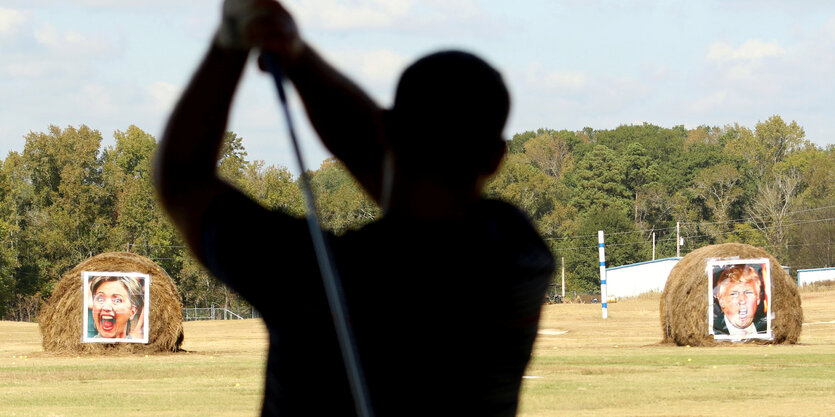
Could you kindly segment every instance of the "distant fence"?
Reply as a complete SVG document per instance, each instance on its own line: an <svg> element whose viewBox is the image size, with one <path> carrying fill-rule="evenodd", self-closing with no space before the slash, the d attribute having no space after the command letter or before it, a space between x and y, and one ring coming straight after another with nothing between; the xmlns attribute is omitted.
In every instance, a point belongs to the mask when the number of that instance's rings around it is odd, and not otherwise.
<svg viewBox="0 0 835 417"><path fill-rule="evenodd" d="M258 317L253 311L248 315L241 315L225 308L210 306L212 307L198 308L183 308L183 318L185 321L204 320L235 320Z"/></svg>
<svg viewBox="0 0 835 417"><path fill-rule="evenodd" d="M547 287L544 300L544 304L580 303L599 303L601 295L595 292L579 292L575 290L567 291L565 299L564 300L561 294L561 289L558 284L551 283Z"/></svg>

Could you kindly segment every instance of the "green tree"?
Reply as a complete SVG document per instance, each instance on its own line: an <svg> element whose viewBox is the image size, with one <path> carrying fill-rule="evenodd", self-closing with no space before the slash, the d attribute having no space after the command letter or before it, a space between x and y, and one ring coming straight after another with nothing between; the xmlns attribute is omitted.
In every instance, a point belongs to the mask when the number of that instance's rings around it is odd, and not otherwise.
<svg viewBox="0 0 835 417"><path fill-rule="evenodd" d="M823 205L813 208L802 210L793 217L796 223L794 227L790 229L789 260L789 265L797 269L831 267L835 266L835 219L835 195L830 195L829 200Z"/></svg>
<svg viewBox="0 0 835 417"><path fill-rule="evenodd" d="M745 166L748 174L755 178L764 178L773 170L775 166L793 152L811 146L805 138L805 130L794 121L787 125L780 116L775 115L763 122L758 122L753 131L745 127L735 126L734 131L735 135L726 142L725 148L728 154L739 157L746 162Z"/></svg>
<svg viewBox="0 0 835 417"><path fill-rule="evenodd" d="M16 297L16 281L15 272L19 265L18 260L18 242L21 226L21 219L17 212L16 198L21 184L15 182L20 178L15 174L16 168L20 166L18 154L11 153L5 161L0 160L0 318L5 317L13 307Z"/></svg>
<svg viewBox="0 0 835 417"><path fill-rule="evenodd" d="M686 245L692 249L699 248L691 243L698 242L700 237L707 235L712 236L708 231L703 229L706 227L704 220L702 207L692 202L698 199L693 189L688 188L676 192L672 197L673 209L672 220L666 232L666 236L658 241L658 257L673 256L677 255L676 233L675 229L676 223L680 223L680 236L685 239ZM685 255L687 250L682 248L681 256ZM707 243L714 243L709 237Z"/></svg>
<svg viewBox="0 0 835 417"><path fill-rule="evenodd" d="M524 153L535 166L550 176L559 179L563 173L572 169L573 159L569 142L561 135L550 135L546 134L537 136L527 141L524 146Z"/></svg>
<svg viewBox="0 0 835 417"><path fill-rule="evenodd" d="M788 157L785 164L797 169L802 174L801 189L793 206L796 212L793 216L793 225L789 230L789 258L792 265L797 269L835 266L835 215L835 145L831 145L826 149L807 148Z"/></svg>
<svg viewBox="0 0 835 417"><path fill-rule="evenodd" d="M324 227L338 234L351 229L355 229L376 219L381 213L380 209L362 189L358 183L338 160L334 158L329 158L323 162L318 170L314 172L311 181L311 186L316 200L319 217Z"/></svg>
<svg viewBox="0 0 835 417"><path fill-rule="evenodd" d="M723 133L723 130L717 127L711 127L706 125L702 125L694 129L690 129L687 133L684 143L685 148L697 145L715 145L719 144Z"/></svg>
<svg viewBox="0 0 835 417"><path fill-rule="evenodd" d="M598 241L598 231L603 230L606 243L606 266L613 266L629 264L648 260L651 246L644 238L626 212L610 207L605 208L594 207L578 219L577 227L574 232L578 239L563 240L558 243L556 249L558 256L565 256L567 289L574 291L586 293L599 291L600 285Z"/></svg>
<svg viewBox="0 0 835 417"><path fill-rule="evenodd" d="M105 188L109 197L115 200L113 217L115 221L112 233L113 241L110 250L129 250L147 257L156 262L165 270L174 275L181 267L180 254L183 250L183 244L172 224L160 209L151 178L153 156L158 145L154 137L131 124L127 130L114 132L115 145L107 148L103 153L103 167Z"/></svg>
<svg viewBox="0 0 835 417"><path fill-rule="evenodd" d="M30 306L38 304L41 298L38 287L38 275L30 268L25 267L20 261L37 251L38 243L28 238L26 213L30 212L34 203L34 192L23 162L23 156L16 152L10 152L0 168L0 229L0 265L0 318L30 321L33 316Z"/></svg>
<svg viewBox="0 0 835 417"><path fill-rule="evenodd" d="M785 166L796 169L801 177L801 181L799 197L802 201L801 205L807 208L819 207L826 205L826 201L835 195L835 145L830 145L828 149L818 149L814 147L809 147L788 156L784 162Z"/></svg>
<svg viewBox="0 0 835 417"><path fill-rule="evenodd" d="M669 191L673 192L691 187L694 179L697 173L704 169L718 164L725 163L731 164L735 166L742 164L739 159L727 153L722 145L716 144L707 144L698 142L694 142L687 145L685 150L677 155L674 161L671 161L670 165L666 167L659 166L659 171L663 173L660 177L659 182L664 183Z"/></svg>
<svg viewBox="0 0 835 417"><path fill-rule="evenodd" d="M46 297L51 293L53 285L64 272L82 260L100 252L109 246L112 208L103 186L101 163L99 156L101 133L82 125L77 129L71 126L63 129L51 125L48 133L27 133L23 156L23 162L33 188L34 204L25 215L27 220L26 239L38 243L28 249L21 262L24 273L18 278L24 278L28 293L42 292Z"/></svg>
<svg viewBox="0 0 835 417"><path fill-rule="evenodd" d="M765 247L767 243L766 239L762 232L751 225L747 223L735 223L732 229L725 237L725 242L732 242L748 244L754 246L761 247Z"/></svg>
<svg viewBox="0 0 835 417"><path fill-rule="evenodd" d="M669 195L665 185L661 183L654 182L643 186L638 189L636 194L635 213L636 226L650 233L658 229L668 226L671 222L675 203L673 197Z"/></svg>
<svg viewBox="0 0 835 417"><path fill-rule="evenodd" d="M570 203L581 213L594 208L613 208L628 213L631 199L630 192L626 187L626 170L622 159L611 149L604 145L596 145L591 152L578 161L571 177L567 180L572 196Z"/></svg>
<svg viewBox="0 0 835 417"><path fill-rule="evenodd" d="M299 189L295 180L289 170L283 167L270 166L264 167L263 161L255 161L247 165L242 182L242 191L267 208L274 210L281 210L289 214L300 217L304 216L304 203Z"/></svg>
<svg viewBox="0 0 835 417"><path fill-rule="evenodd" d="M731 207L741 195L743 191L740 185L742 178L738 170L732 164L722 163L704 169L697 174L693 184L696 192L710 211L714 221L708 228L709 232L716 238L721 238L728 229L731 216Z"/></svg>
<svg viewBox="0 0 835 417"><path fill-rule="evenodd" d="M779 115L773 115L767 121L757 123L755 130L757 139L764 149L764 161L771 167L782 161L791 153L809 145L809 142L805 138L805 130L794 121L787 125Z"/></svg>
<svg viewBox="0 0 835 417"><path fill-rule="evenodd" d="M224 136L217 168L218 176L240 188L242 185L242 179L249 163L246 159L247 153L243 144L243 139L233 132L226 132Z"/></svg>
<svg viewBox="0 0 835 417"><path fill-rule="evenodd" d="M569 229L576 212L574 208L564 204L568 192L567 188L554 178L548 175L531 163L525 154L510 154L505 160L497 174L488 182L484 192L485 196L509 202L525 212L542 234L547 237L558 237L564 235Z"/></svg>
<svg viewBox="0 0 835 417"><path fill-rule="evenodd" d="M800 180L799 172L792 168L788 168L784 170L774 171L771 176L758 184L757 195L750 209L750 213L754 221L755 226L765 235L768 246L774 256L783 262L787 261L788 247L788 224L791 220L793 210L795 206L795 197Z"/></svg>
<svg viewBox="0 0 835 417"><path fill-rule="evenodd" d="M203 307L218 306L223 304L225 291L222 282L209 275L202 266L192 256L186 256L182 258L182 267L178 272L177 286L181 294L182 300L185 307Z"/></svg>
<svg viewBox="0 0 835 417"><path fill-rule="evenodd" d="M647 152L641 144L637 143L633 143L628 146L623 157L625 187L630 190L634 198L633 202L634 212L634 221L639 223L639 195L646 186L656 183L660 177L658 165L648 156Z"/></svg>
<svg viewBox="0 0 835 417"><path fill-rule="evenodd" d="M751 129L736 124L733 128L733 133L724 146L724 152L729 155L743 161L743 165L753 177L761 177L768 167L765 161L767 159L765 150Z"/></svg>

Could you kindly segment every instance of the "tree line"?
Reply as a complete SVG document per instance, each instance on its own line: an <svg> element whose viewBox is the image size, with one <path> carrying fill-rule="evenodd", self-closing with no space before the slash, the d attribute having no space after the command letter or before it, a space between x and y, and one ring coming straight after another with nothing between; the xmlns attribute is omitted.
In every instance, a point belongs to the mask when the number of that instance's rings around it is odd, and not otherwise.
<svg viewBox="0 0 835 417"><path fill-rule="evenodd" d="M806 139L804 130L795 122L785 123L780 116L773 116L751 128L736 125L665 128L649 124L623 126L608 130L585 129L578 131L543 129L515 134L508 142L508 155L496 176L487 184L485 195L514 203L529 216L559 261L564 259L568 291L591 292L598 288L597 229L606 231L607 264L613 266L650 260L654 233L656 258L676 256L676 223L684 240L682 254L711 243L741 242L763 247L784 264L797 269L835 265L835 147L819 148ZM86 126L61 128L51 125L46 132L29 132L22 153L11 152L0 163L0 318L31 321L62 275L85 258L107 251L130 251L151 258L171 275L187 307L221 306L244 312L249 305L208 274L195 260L157 204L151 177L151 165L158 141L135 125L114 133L114 145L102 148L102 133ZM298 179L286 168L248 159L242 138L228 131L217 168L221 176L266 207L302 216L304 207ZM330 158L309 174L323 226L339 234L380 217L381 210L370 200L338 161Z"/></svg>

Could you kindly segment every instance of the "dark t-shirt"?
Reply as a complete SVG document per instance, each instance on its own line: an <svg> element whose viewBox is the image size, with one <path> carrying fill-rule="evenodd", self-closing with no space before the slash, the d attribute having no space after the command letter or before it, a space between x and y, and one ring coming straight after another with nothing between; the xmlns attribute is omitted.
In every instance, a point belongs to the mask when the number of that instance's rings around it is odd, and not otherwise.
<svg viewBox="0 0 835 417"><path fill-rule="evenodd" d="M429 222L394 214L342 236L328 236L342 284L375 415L515 415L522 375L530 357L545 288L554 271L554 258L523 214L513 207L498 201L480 200L465 216ZM250 301L262 314L270 335L263 415L354 415L353 403L318 268L305 220L265 210L242 196L219 197L206 214L201 258L210 271Z"/></svg>

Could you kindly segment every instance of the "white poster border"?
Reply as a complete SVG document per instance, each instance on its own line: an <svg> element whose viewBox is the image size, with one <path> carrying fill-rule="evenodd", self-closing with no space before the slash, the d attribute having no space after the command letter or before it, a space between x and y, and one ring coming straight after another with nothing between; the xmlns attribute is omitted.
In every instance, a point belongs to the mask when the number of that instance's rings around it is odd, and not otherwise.
<svg viewBox="0 0 835 417"><path fill-rule="evenodd" d="M147 344L149 341L150 301L150 282L151 278L149 274L138 272L106 271L81 271L83 305L82 312L82 343L138 343ZM90 336L88 332L89 322L89 317L88 310L92 309L92 296L89 279L100 276L137 278L142 280L143 301L142 314L143 338L137 338L128 337L120 338L106 338Z"/></svg>
<svg viewBox="0 0 835 417"><path fill-rule="evenodd" d="M705 269L708 286L707 291L708 305L706 314L708 323L708 334L712 335L716 341L727 341L740 342L752 339L773 340L772 324L773 312L771 270L771 263L769 257L741 259L737 258L712 258L707 260ZM762 302L764 307L766 322L766 331L742 336L718 333L714 329L715 318L714 314L715 286L714 277L717 270L722 270L737 265L749 265L753 267L759 267L765 298Z"/></svg>

